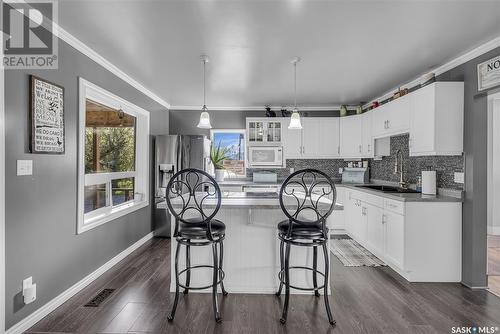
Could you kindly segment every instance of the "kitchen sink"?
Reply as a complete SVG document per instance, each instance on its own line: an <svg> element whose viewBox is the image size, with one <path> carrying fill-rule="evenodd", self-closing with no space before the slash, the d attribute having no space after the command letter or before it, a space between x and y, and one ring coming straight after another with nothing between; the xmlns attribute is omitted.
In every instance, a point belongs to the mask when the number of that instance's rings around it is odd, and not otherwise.
<svg viewBox="0 0 500 334"><path fill-rule="evenodd" d="M358 185L357 187L363 188L380 191L388 193L417 193L417 191L410 189L402 188L393 186L383 185Z"/></svg>

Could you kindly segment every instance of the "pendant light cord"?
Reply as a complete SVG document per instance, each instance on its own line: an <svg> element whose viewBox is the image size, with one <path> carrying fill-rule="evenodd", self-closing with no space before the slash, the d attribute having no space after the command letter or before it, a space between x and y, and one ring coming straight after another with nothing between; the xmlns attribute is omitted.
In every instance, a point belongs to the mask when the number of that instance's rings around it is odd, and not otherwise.
<svg viewBox="0 0 500 334"><path fill-rule="evenodd" d="M203 60L203 93L204 101L203 110L207 109L206 108L206 60Z"/></svg>
<svg viewBox="0 0 500 334"><path fill-rule="evenodd" d="M297 108L297 74L297 63L295 60L294 65L294 110L298 109Z"/></svg>

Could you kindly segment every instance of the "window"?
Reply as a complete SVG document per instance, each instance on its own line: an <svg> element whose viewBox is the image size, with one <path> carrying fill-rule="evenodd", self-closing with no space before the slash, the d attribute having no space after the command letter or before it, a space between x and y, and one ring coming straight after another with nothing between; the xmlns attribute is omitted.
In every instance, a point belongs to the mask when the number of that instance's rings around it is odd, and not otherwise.
<svg viewBox="0 0 500 334"><path fill-rule="evenodd" d="M227 177L246 177L246 166L245 143L245 129L229 130L218 130L211 130L211 137L212 145L216 147L220 146L228 151L226 153L227 159L224 160L223 164L225 168Z"/></svg>
<svg viewBox="0 0 500 334"><path fill-rule="evenodd" d="M148 191L149 113L142 109L80 78L80 94L79 113L80 117L79 158L79 211L77 232L81 233L148 205Z"/></svg>

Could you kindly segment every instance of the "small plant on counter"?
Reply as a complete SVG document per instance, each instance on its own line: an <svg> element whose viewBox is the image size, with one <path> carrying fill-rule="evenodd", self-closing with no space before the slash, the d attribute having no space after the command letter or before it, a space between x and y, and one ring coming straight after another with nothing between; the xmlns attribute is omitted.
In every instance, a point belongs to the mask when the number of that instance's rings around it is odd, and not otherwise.
<svg viewBox="0 0 500 334"><path fill-rule="evenodd" d="M228 148L221 148L221 144L220 141L217 147L216 146L212 144L210 152L210 158L215 170L215 177L216 181L223 181L224 179L225 168L223 164L224 160L227 159Z"/></svg>

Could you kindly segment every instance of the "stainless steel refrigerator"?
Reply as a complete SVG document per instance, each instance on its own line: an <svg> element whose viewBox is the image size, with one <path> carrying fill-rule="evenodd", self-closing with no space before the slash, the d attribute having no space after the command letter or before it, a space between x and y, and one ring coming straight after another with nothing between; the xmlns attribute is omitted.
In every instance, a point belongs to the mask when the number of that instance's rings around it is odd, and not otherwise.
<svg viewBox="0 0 500 334"><path fill-rule="evenodd" d="M198 135L163 135L154 137L154 148L155 156L154 165L154 189L155 203L165 200L166 188L171 177L177 172L186 168L194 168L206 171L209 171L210 155L210 141L206 136ZM166 237L170 237L170 216L166 209L154 209L154 228L156 236Z"/></svg>

